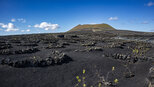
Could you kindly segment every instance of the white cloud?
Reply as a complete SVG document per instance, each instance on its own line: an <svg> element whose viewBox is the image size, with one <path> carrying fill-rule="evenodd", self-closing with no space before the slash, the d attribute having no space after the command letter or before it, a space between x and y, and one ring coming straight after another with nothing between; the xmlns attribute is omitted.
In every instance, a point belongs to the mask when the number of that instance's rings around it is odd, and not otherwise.
<svg viewBox="0 0 154 87"><path fill-rule="evenodd" d="M28 27L33 27L30 25L28 25Z"/></svg>
<svg viewBox="0 0 154 87"><path fill-rule="evenodd" d="M12 17L11 22L17 22L26 23L26 20L23 18L19 18L17 19L13 18Z"/></svg>
<svg viewBox="0 0 154 87"><path fill-rule="evenodd" d="M149 22L148 21L144 21L140 24L149 24Z"/></svg>
<svg viewBox="0 0 154 87"><path fill-rule="evenodd" d="M21 32L25 32L25 30L21 30Z"/></svg>
<svg viewBox="0 0 154 87"><path fill-rule="evenodd" d="M25 30L28 32L31 30L29 29Z"/></svg>
<svg viewBox="0 0 154 87"><path fill-rule="evenodd" d="M10 23L8 23L7 28L5 31L9 32L10 31L15 31L20 30L16 28L14 24Z"/></svg>
<svg viewBox="0 0 154 87"><path fill-rule="evenodd" d="M20 21L18 22L25 23L26 21L26 20L22 18L20 18L16 20Z"/></svg>
<svg viewBox="0 0 154 87"><path fill-rule="evenodd" d="M45 22L42 22L42 23L34 25L35 28L41 28L47 30L53 30L58 28L60 26L57 24L53 24Z"/></svg>
<svg viewBox="0 0 154 87"><path fill-rule="evenodd" d="M146 5L148 6L151 7L149 6L154 6L154 2L150 2Z"/></svg>
<svg viewBox="0 0 154 87"><path fill-rule="evenodd" d="M13 18L12 20L11 18L11 22L15 22L17 20Z"/></svg>
<svg viewBox="0 0 154 87"><path fill-rule="evenodd" d="M118 20L120 18L116 17L112 17L108 18L108 20L113 21L114 20Z"/></svg>
<svg viewBox="0 0 154 87"><path fill-rule="evenodd" d="M21 32L30 32L30 29L26 29L28 30L21 30Z"/></svg>
<svg viewBox="0 0 154 87"><path fill-rule="evenodd" d="M19 30L19 29L15 27L16 26L12 23L5 24L1 23L0 22L0 27L7 29L5 31L9 32L10 31L15 31Z"/></svg>
<svg viewBox="0 0 154 87"><path fill-rule="evenodd" d="M7 28L7 25L3 24L5 23L0 23L0 26L3 28Z"/></svg>

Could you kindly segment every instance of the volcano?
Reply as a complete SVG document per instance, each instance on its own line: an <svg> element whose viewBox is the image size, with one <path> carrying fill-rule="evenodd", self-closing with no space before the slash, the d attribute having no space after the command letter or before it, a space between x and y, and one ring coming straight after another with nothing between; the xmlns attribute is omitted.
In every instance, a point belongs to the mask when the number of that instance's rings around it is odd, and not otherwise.
<svg viewBox="0 0 154 87"><path fill-rule="evenodd" d="M90 31L95 32L100 31L104 31L117 30L111 26L107 24L86 24L82 25L80 24L76 26L70 30L68 31L70 32L83 31Z"/></svg>

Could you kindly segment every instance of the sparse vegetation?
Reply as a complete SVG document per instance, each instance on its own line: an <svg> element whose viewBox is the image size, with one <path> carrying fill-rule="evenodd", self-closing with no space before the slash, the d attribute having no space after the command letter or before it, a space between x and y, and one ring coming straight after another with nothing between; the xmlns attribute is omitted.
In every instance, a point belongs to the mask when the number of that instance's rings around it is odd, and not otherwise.
<svg viewBox="0 0 154 87"><path fill-rule="evenodd" d="M113 76L115 75L114 70L115 72L115 67L113 66L111 70L112 71L110 71L105 75L100 75L100 73L98 72L96 72L97 78L98 76L98 81L95 81L95 84L94 84L89 87L102 87L113 86L117 86L119 82L119 81L116 77L113 81L109 81L108 79L111 73ZM86 79L93 79L91 78L87 78L85 77L86 73L86 71L87 70L83 69L83 72L81 76L76 76L77 84L73 87L87 87L87 83L88 84L86 81Z"/></svg>

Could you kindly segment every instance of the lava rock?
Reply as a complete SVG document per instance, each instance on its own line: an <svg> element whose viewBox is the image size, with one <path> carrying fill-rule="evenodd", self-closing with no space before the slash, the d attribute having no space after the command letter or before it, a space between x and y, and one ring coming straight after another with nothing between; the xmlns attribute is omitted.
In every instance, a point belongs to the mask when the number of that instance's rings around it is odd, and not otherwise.
<svg viewBox="0 0 154 87"><path fill-rule="evenodd" d="M149 73L147 79L147 81L148 85L147 83L148 87L154 87L154 67L152 67L149 69Z"/></svg>
<svg viewBox="0 0 154 87"><path fill-rule="evenodd" d="M0 45L0 49L5 49L12 48L11 44L1 43Z"/></svg>
<svg viewBox="0 0 154 87"><path fill-rule="evenodd" d="M67 42L63 42L63 43L60 44L62 45L71 45Z"/></svg>
<svg viewBox="0 0 154 87"><path fill-rule="evenodd" d="M62 53L58 51L52 51L52 53L51 57L53 60L55 64L56 64L69 63L67 62L72 61L72 59L64 53Z"/></svg>
<svg viewBox="0 0 154 87"><path fill-rule="evenodd" d="M25 43L23 44L19 44L16 46L39 46L35 43Z"/></svg>
<svg viewBox="0 0 154 87"><path fill-rule="evenodd" d="M126 72L128 73L124 73L124 77L127 78L131 78L135 76L135 75L130 72Z"/></svg>
<svg viewBox="0 0 154 87"><path fill-rule="evenodd" d="M14 53L8 49L3 49L5 50L0 50L0 55L10 55Z"/></svg>
<svg viewBox="0 0 154 87"><path fill-rule="evenodd" d="M85 49L89 52L92 51L102 51L104 50L100 47L93 47Z"/></svg>
<svg viewBox="0 0 154 87"><path fill-rule="evenodd" d="M96 43L94 42L90 42L81 44L83 46L95 46Z"/></svg>
<svg viewBox="0 0 154 87"><path fill-rule="evenodd" d="M30 49L24 49L16 51L15 50L15 54L25 54L34 53L40 50L37 48L32 48Z"/></svg>
<svg viewBox="0 0 154 87"><path fill-rule="evenodd" d="M57 35L58 38L64 38L64 35Z"/></svg>
<svg viewBox="0 0 154 87"><path fill-rule="evenodd" d="M76 35L71 35L71 38L80 38Z"/></svg>
<svg viewBox="0 0 154 87"><path fill-rule="evenodd" d="M72 59L64 53L62 53L58 51L52 51L50 56L46 58L35 58L37 57L32 58L28 58L24 59L14 60L10 58L2 59L1 62L2 65L6 65L19 68L30 67L43 67L53 65L60 65L64 63L68 63L68 62L72 61Z"/></svg>
<svg viewBox="0 0 154 87"><path fill-rule="evenodd" d="M137 57L133 57L135 56L128 55L117 53L116 53L112 55L112 58L124 61L135 63L142 59L143 58Z"/></svg>

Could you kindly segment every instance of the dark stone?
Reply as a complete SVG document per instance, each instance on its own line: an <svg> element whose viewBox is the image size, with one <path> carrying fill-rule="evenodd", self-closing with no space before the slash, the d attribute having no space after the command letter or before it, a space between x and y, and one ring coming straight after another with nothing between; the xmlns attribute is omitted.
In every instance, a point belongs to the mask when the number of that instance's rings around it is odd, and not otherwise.
<svg viewBox="0 0 154 87"><path fill-rule="evenodd" d="M1 43L0 46L0 50L3 49L7 49L12 48L11 44Z"/></svg>
<svg viewBox="0 0 154 87"><path fill-rule="evenodd" d="M23 44L19 44L16 46L39 46L35 43L25 43Z"/></svg>
<svg viewBox="0 0 154 87"><path fill-rule="evenodd" d="M128 72L124 74L125 78L131 78L135 76L135 75L129 72Z"/></svg>
<svg viewBox="0 0 154 87"><path fill-rule="evenodd" d="M10 55L14 53L8 49L3 49L5 50L0 50L0 55Z"/></svg>
<svg viewBox="0 0 154 87"><path fill-rule="evenodd" d="M25 54L34 53L40 50L37 48L32 48L30 49L24 49L16 51L15 50L15 54Z"/></svg>
<svg viewBox="0 0 154 87"><path fill-rule="evenodd" d="M64 35L57 35L57 37L62 38L64 38Z"/></svg>
<svg viewBox="0 0 154 87"><path fill-rule="evenodd" d="M62 53L58 51L52 51L51 54L51 56L47 58L40 58L42 59L38 58L32 59L28 59L14 60L9 59L11 58L3 59L1 60L1 64L4 65L8 65L14 67L20 68L27 67L43 67L53 65L60 65L64 63L68 63L68 62L72 61L72 59L64 53Z"/></svg>

